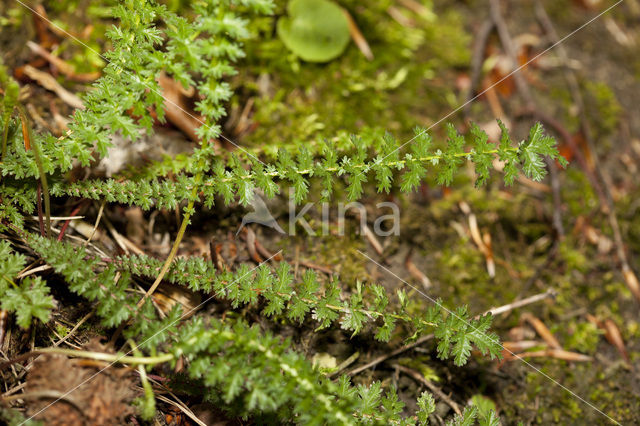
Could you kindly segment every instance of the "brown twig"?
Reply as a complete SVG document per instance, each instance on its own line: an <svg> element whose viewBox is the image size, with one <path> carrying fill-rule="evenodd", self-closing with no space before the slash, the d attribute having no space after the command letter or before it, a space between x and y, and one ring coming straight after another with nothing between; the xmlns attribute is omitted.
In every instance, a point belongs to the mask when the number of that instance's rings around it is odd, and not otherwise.
<svg viewBox="0 0 640 426"><path fill-rule="evenodd" d="M405 266L409 272L414 278L420 282L425 290L429 290L432 286L432 284L429 278L413 263L411 259L413 251L414 250L410 249L406 257L404 262Z"/></svg>
<svg viewBox="0 0 640 426"><path fill-rule="evenodd" d="M546 161L549 173L551 184L553 204L554 208L553 210L552 221L556 234L556 238L562 240L565 234L562 218L562 201L557 167L555 162L547 157Z"/></svg>
<svg viewBox="0 0 640 426"><path fill-rule="evenodd" d="M326 274L330 276L334 274L333 270L331 268L313 263L309 261L301 260L299 260L299 264L307 268L317 270Z"/></svg>
<svg viewBox="0 0 640 426"><path fill-rule="evenodd" d="M410 344L405 345L387 354L382 355L378 357L366 364L352 370L347 373L348 375L353 376L359 374L359 373L377 365L406 351L416 347L434 338L434 334L429 334L419 338L414 342Z"/></svg>
<svg viewBox="0 0 640 426"><path fill-rule="evenodd" d="M507 25L502 16L499 0L490 0L490 15L495 25L502 44L508 56L512 63L512 68L515 70L518 65L518 60L517 53L508 29ZM516 72L511 76L513 76L516 86L525 99L525 101L529 106L533 106L533 99L528 85L521 72Z"/></svg>
<svg viewBox="0 0 640 426"><path fill-rule="evenodd" d="M76 73L74 66L66 62L62 59L54 55L46 49L38 44L31 41L27 41L27 47L34 53L44 58L66 77L71 80L86 83L92 82L100 77L100 72L82 73Z"/></svg>
<svg viewBox="0 0 640 426"><path fill-rule="evenodd" d="M365 237L369 242L379 256L382 256L383 252L383 246L378 240L375 235L371 230L365 222L362 226L362 232Z"/></svg>
<svg viewBox="0 0 640 426"><path fill-rule="evenodd" d="M393 367L403 372L411 377L415 380L424 385L435 395L452 408L456 414L461 415L462 413L459 405L455 402L438 387L428 380L420 373L417 371L399 364L393 364Z"/></svg>
<svg viewBox="0 0 640 426"><path fill-rule="evenodd" d="M62 241L66 232L67 229L71 221L70 219L67 219L63 225L57 238L57 241ZM84 203L80 203L70 214L70 216L76 216L82 208Z"/></svg>
<svg viewBox="0 0 640 426"><path fill-rule="evenodd" d="M37 209L39 226L40 232L43 237L45 236L44 217L42 207L42 201L41 199L42 195L41 184L42 183L38 182L37 187Z"/></svg>
<svg viewBox="0 0 640 426"><path fill-rule="evenodd" d="M283 259L282 255L278 253L274 254L272 253L262 245L258 239L256 239L255 244L255 246L258 252L261 255L266 258L270 258L275 261L282 261Z"/></svg>
<svg viewBox="0 0 640 426"><path fill-rule="evenodd" d="M521 300L517 300L509 304L487 310L485 314L489 313L494 316L502 314L524 306L538 302L546 299L551 297L552 298L556 296L556 290L550 289L543 293L537 294Z"/></svg>
<svg viewBox="0 0 640 426"><path fill-rule="evenodd" d="M8 326L9 316L8 311L0 309L0 349L2 348Z"/></svg>
<svg viewBox="0 0 640 426"><path fill-rule="evenodd" d="M484 21L475 37L475 41L473 49L473 53L471 63L471 68L470 83L463 112L466 120L470 115L472 100L480 83L483 60L485 55L485 51L487 43L495 25L492 19L489 19Z"/></svg>

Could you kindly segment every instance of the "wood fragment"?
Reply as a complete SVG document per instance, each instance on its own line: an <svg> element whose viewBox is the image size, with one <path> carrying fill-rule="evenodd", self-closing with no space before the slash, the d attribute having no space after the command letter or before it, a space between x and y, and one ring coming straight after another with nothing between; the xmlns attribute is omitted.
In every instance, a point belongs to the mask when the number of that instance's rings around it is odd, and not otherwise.
<svg viewBox="0 0 640 426"><path fill-rule="evenodd" d="M55 130L47 121L43 119L34 106L30 103L26 104L26 108L29 113L29 114L34 121L41 127L53 133Z"/></svg>
<svg viewBox="0 0 640 426"><path fill-rule="evenodd" d="M74 326L66 335L52 345L55 347L59 346L66 341L75 334L75 333L79 328L85 322L92 316L94 312L92 310L88 313L76 324Z"/></svg>
<svg viewBox="0 0 640 426"><path fill-rule="evenodd" d="M330 377L334 377L338 376L341 372L354 362L357 360L360 355L360 352L356 352L350 356L345 360L338 365L335 370L331 372L328 376Z"/></svg>
<svg viewBox="0 0 640 426"><path fill-rule="evenodd" d="M152 297L153 301L164 315L167 315L171 309L179 303L182 307L183 314L181 319L185 319L190 317L195 313L201 302L201 298L199 294L191 291L186 287L172 284L164 281L153 294Z"/></svg>
<svg viewBox="0 0 640 426"><path fill-rule="evenodd" d="M144 242L145 234L144 230L146 226L145 225L144 213L140 207L134 207L129 208L125 210L124 215L127 219L126 228L126 234L127 238L135 244L141 246Z"/></svg>
<svg viewBox="0 0 640 426"><path fill-rule="evenodd" d="M57 43L57 40L48 33L47 29L53 29L54 25L50 26L50 21L48 18L47 13L45 9L42 4L36 4L32 9L36 12L32 14L35 29L40 43L46 46L51 46Z"/></svg>
<svg viewBox="0 0 640 426"><path fill-rule="evenodd" d="M495 261L491 244L491 236L487 231L483 236L479 229L476 215L471 210L468 204L464 201L459 203L461 210L467 215L470 235L473 241L485 258L488 275L493 279L495 276Z"/></svg>
<svg viewBox="0 0 640 426"><path fill-rule="evenodd" d="M236 136L241 136L250 127L251 123L249 116L253 107L255 101L253 97L250 97L246 102L233 130L233 134Z"/></svg>
<svg viewBox="0 0 640 426"><path fill-rule="evenodd" d="M105 214L104 217L104 221L109 231L120 248L127 254L129 254L129 250L133 251L136 254L141 255L145 255L144 251L139 248L124 236L117 231L111 222Z"/></svg>
<svg viewBox="0 0 640 426"><path fill-rule="evenodd" d="M486 251L485 255L487 270L489 277L494 278L496 270L495 263L492 246L491 236L488 232L484 232L482 240Z"/></svg>
<svg viewBox="0 0 640 426"><path fill-rule="evenodd" d="M377 365L378 364L396 356L420 345L435 338L433 334L429 334L419 338L414 342L400 347L396 349L389 353L382 355L378 357L366 364L362 366L356 368L348 372L347 375L352 376L359 374L359 373Z"/></svg>
<svg viewBox="0 0 640 426"><path fill-rule="evenodd" d="M634 37L630 36L625 33L611 16L605 16L603 19L606 28L612 35L615 40L621 45L627 47L631 47L635 46L636 42Z"/></svg>
<svg viewBox="0 0 640 426"><path fill-rule="evenodd" d="M23 271L22 271L17 275L16 279L21 279L27 276L32 275L36 273L41 272L48 270L53 269L50 265L43 265L33 268L27 268Z"/></svg>
<svg viewBox="0 0 640 426"><path fill-rule="evenodd" d="M622 267L622 273L626 284L629 289L637 300L640 301L640 284L637 277L635 273L625 261Z"/></svg>

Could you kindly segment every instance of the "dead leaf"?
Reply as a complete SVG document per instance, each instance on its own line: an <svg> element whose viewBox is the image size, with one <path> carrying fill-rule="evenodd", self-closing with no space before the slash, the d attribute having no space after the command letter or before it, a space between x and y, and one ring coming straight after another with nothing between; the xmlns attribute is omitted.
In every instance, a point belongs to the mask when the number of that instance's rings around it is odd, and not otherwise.
<svg viewBox="0 0 640 426"><path fill-rule="evenodd" d="M42 395L41 397L27 400L27 413L49 425L57 426L78 425L116 425L125 424L127 417L135 413L132 403L135 395L133 390L134 380L130 369L110 367L103 369L102 362L98 365L87 363L81 359L73 359L57 354L45 354L38 357L34 362L32 369L28 372L25 390L27 394ZM107 349L95 340L87 344L87 349L107 353ZM58 397L65 394L63 398Z"/></svg>
<svg viewBox="0 0 640 426"><path fill-rule="evenodd" d="M629 266L629 265L625 263L622 268L623 276L628 287L637 300L640 301L640 284L636 275L633 270Z"/></svg>
<svg viewBox="0 0 640 426"><path fill-rule="evenodd" d="M609 343L615 347L628 364L630 362L630 358L623 339L618 327L611 319L607 319L601 322L597 317L587 313L586 317L588 321L605 332L605 337Z"/></svg>
<svg viewBox="0 0 640 426"><path fill-rule="evenodd" d="M524 358L545 357L558 359L566 361L579 362L587 362L592 361L592 357L583 354L567 351L560 349L547 349L542 351L525 352L517 354L517 357Z"/></svg>
<svg viewBox="0 0 640 426"><path fill-rule="evenodd" d="M432 284L429 278L411 261L411 257L412 253L410 250L405 259L405 266L409 272L417 281L421 283L424 289L427 290L431 288Z"/></svg>
<svg viewBox="0 0 640 426"><path fill-rule="evenodd" d="M203 118L198 114L192 111L188 104L189 100L185 93L193 93L186 89L178 82L163 73L158 78L158 82L161 88L164 101L165 114L168 121L182 131L193 141L199 141L196 131L204 122Z"/></svg>
<svg viewBox="0 0 640 426"><path fill-rule="evenodd" d="M127 220L126 229L126 234L127 238L140 247L144 242L146 225L143 212L140 207L131 207L126 210L124 214Z"/></svg>
<svg viewBox="0 0 640 426"><path fill-rule="evenodd" d="M370 61L374 59L374 56L368 43L361 31L359 29L354 19L346 9L342 9L343 12L347 19L350 33L352 39L363 55Z"/></svg>
<svg viewBox="0 0 640 426"><path fill-rule="evenodd" d="M603 328L605 332L605 338L615 347L625 360L628 364L630 362L630 358L623 339L618 327L611 319L606 319L603 324Z"/></svg>
<svg viewBox="0 0 640 426"><path fill-rule="evenodd" d="M27 41L27 45L31 51L45 59L51 64L67 78L74 81L83 82L91 82L99 78L101 74L100 72L84 73L76 73L73 65L69 64L62 59L54 55L40 45L31 41Z"/></svg>
<svg viewBox="0 0 640 426"><path fill-rule="evenodd" d="M80 98L67 90L59 84L51 74L39 70L30 65L25 65L23 73L46 89L55 93L66 103L74 108L81 109L85 108Z"/></svg>
<svg viewBox="0 0 640 426"><path fill-rule="evenodd" d="M508 351L513 353L522 352L535 347L546 346L544 342L533 340L523 340L521 341L503 341L502 344L504 349Z"/></svg>
<svg viewBox="0 0 640 426"><path fill-rule="evenodd" d="M382 255L383 251L383 248L381 244L376 237L367 224L363 224L362 229L363 234L372 246L378 255Z"/></svg>
<svg viewBox="0 0 640 426"><path fill-rule="evenodd" d="M151 297L152 297L154 302L162 312L165 315L175 307L179 303L182 307L183 319L188 318L194 314L201 301L201 296L198 294L191 291L185 287L163 282L156 290Z"/></svg>
<svg viewBox="0 0 640 426"><path fill-rule="evenodd" d="M551 348L556 349L562 349L562 347L555 337L542 321L528 312L522 313L521 319L527 322L535 329L538 334Z"/></svg>

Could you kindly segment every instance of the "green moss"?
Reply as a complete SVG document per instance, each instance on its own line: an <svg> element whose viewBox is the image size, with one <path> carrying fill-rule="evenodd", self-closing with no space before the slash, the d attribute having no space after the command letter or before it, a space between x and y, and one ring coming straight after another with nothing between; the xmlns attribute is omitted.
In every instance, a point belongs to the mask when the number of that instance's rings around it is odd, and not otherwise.
<svg viewBox="0 0 640 426"><path fill-rule="evenodd" d="M603 136L611 134L616 128L623 110L612 89L606 84L602 82L595 82L587 81L584 84L585 98L585 106L589 123L596 124L597 136Z"/></svg>
<svg viewBox="0 0 640 426"><path fill-rule="evenodd" d="M565 349L588 354L594 354L604 332L593 324L589 322L579 322L573 321L567 325L569 326L557 326L558 330L553 330L556 334L559 330L566 336L563 340Z"/></svg>
<svg viewBox="0 0 640 426"><path fill-rule="evenodd" d="M255 131L244 138L243 145L263 146L265 141L279 140L294 144L333 136L341 132L355 132L365 128L390 130L400 137L408 136L411 128L417 124L428 125L428 116L439 116L448 105L453 84L435 84L431 79L442 74L443 70L468 63L470 38L461 28L462 19L459 14L448 12L434 20L428 16L423 17L407 12L415 22L416 26L405 26L395 21L387 12L391 2L378 0L362 6L361 2L341 2L342 6L349 10L372 49L375 58L369 62L352 42L344 54L325 65L303 63L288 53L270 29L272 23L265 21L256 27L261 38L247 45L249 59L236 80L236 84L255 98L252 120L259 124ZM262 75L260 84L256 83L258 75Z"/></svg>

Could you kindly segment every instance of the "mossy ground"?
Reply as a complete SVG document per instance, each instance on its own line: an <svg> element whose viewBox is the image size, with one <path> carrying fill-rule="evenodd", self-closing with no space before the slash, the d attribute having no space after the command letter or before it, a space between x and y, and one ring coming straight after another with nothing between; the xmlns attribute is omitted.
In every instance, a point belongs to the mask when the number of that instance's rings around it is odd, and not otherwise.
<svg viewBox="0 0 640 426"><path fill-rule="evenodd" d="M574 226L582 218L609 239L612 235L606 217L599 210L599 200L576 161L560 174L563 223L567 232L555 255L550 253L554 241L551 219L554 209L551 194L522 185L506 189L497 180L484 190L472 189L473 176L460 178L452 192L444 192L432 183L425 185L422 192L399 201L402 213L401 236L383 239L385 266L402 278L417 286L403 264L408 250L413 249L413 261L435 284L429 296L442 298L446 307L467 304L474 313L552 288L559 292L555 300L521 309L495 319L495 326L506 341L508 330L517 325L524 309L535 314L553 331L565 349L594 356L594 362L583 364L550 359L533 359L529 363L623 424L639 420L640 404L636 373L628 368L600 330L587 321L585 313L611 319L619 326L634 366L638 363L640 328L635 315L638 306L625 285L612 250L602 253ZM257 130L245 138L247 144L262 146L271 140L300 141L334 136L337 132L392 131L409 138L408 129L414 124L430 125L465 101L456 86L456 77L468 69L472 35L489 12L478 2L447 4L436 2L434 10L443 19L433 22L421 21L413 28L403 28L383 13L382 1L375 6L351 8L377 57L368 63L353 45L340 59L323 66L303 64L285 55L278 72L269 71L274 96L255 101ZM621 135L622 122L637 138L640 121L625 111L632 111L640 96L634 51L617 43L602 22L596 22L563 44L580 66L577 74L601 161L621 189L616 200L616 210L631 259L638 255L637 197L640 189L628 171L619 167L621 155L631 153L630 140ZM478 391L493 399L509 424L519 418L526 424L602 424L607 419L531 367L513 360L497 370L494 364L478 359L480 374L471 379L458 369L422 356L423 365L454 381L445 388L459 390L461 401ZM374 251L353 233L341 238L295 237L293 242L282 240L278 247L299 247L318 264L336 265L345 283L367 278L382 282L391 292L404 287L419 310L431 302L361 256L357 250ZM546 113L556 116L571 133L577 133L579 124L561 67L542 70L533 68L535 96ZM499 260L495 278L489 278L484 257L469 237L455 230L469 227L457 204L464 200L471 206L480 227L492 236L494 253ZM595 14L568 3L561 7L545 3L560 35L568 33ZM508 23L514 36L527 32L542 36L528 5L510 5ZM473 121L493 118L487 104L482 98L471 107ZM365 381L388 377L389 369L383 365L355 380ZM502 101L509 117L516 113L521 102L516 93ZM373 357L390 349L370 347L367 357ZM612 20L625 22L623 10L611 13ZM530 123L517 119L514 128L524 128ZM409 46L407 40L422 40L419 46ZM332 355L345 359L349 350ZM351 353L363 343L352 342ZM437 139L442 127L432 129ZM394 31L405 32L403 37L396 37ZM492 38L490 45L499 46L498 40ZM245 72L256 73L254 64ZM371 199L371 205L385 198Z"/></svg>
<svg viewBox="0 0 640 426"><path fill-rule="evenodd" d="M605 424L607 419L534 369L541 371L623 424L640 422L640 379L584 315L588 314L613 320L620 330L634 367L640 366L640 324L637 318L637 307L620 274L614 250L600 252L575 225L582 220L611 240L611 231L597 196L576 161L560 173L563 223L567 233L554 255L552 218L554 206L551 194L522 184L506 189L497 177L484 189L474 190L472 172L457 179L452 189L446 191L428 180L419 192L402 198L375 195L375 188L367 187L367 207L391 198L401 206L401 236L381 238L385 254L379 258L357 231L357 219L347 219L346 236L335 236L337 223L332 220L330 236L307 236L301 228L296 236L284 237L271 230L255 228L260 241L272 251L281 249L291 264L304 260L328 267L339 274L345 292L359 280L380 282L391 292L404 288L416 313L432 303L360 255L359 249L384 262L385 267L413 285L418 285L403 265L410 249L413 263L434 282L428 296L441 299L447 308L465 304L475 314L551 288L559 292L555 300L532 305L495 318L495 329L504 341L509 339L509 330L519 325L522 311L535 314L552 330L565 349L594 356L592 363L577 363L541 358L529 360L531 367L515 360L502 365L477 357L467 369L437 360L433 350L405 353L414 368L440 378L439 384L462 404L477 393L493 400L507 424ZM297 146L352 133L382 134L387 130L408 141L413 125L430 126L466 101L458 87L459 77L468 75L472 42L481 22L488 17L488 5L479 1L434 2L433 13L422 16L401 8L406 20L400 22L388 12L397 2L379 0L368 2L340 1L352 14L376 57L368 62L352 43L341 57L325 65L305 64L290 54L273 34L273 19L265 18L256 25L257 40L247 43L247 56L232 83L237 93L228 108L236 118L250 101L251 131L234 132L237 124L230 119L227 134L243 146L271 155L281 146L294 150ZM613 178L616 212L633 268L638 272L640 250L639 185L631 166L640 167L640 119L635 112L640 101L640 62L636 49L619 45L600 19L563 44L579 66L577 73L602 165ZM310 357L326 352L341 362L358 350L361 363L403 344L399 337L382 346L366 334L353 339L337 331L306 333L314 324L295 330L280 324L265 324L293 338ZM555 116L573 134L579 127L561 67L533 68L535 97L548 114ZM245 209L202 210L188 232L205 240L210 237L236 242L244 259L248 257L240 242L227 235L236 231ZM570 32L596 14L567 1L544 3L561 36ZM467 234L468 219L458 205L464 200L476 216L480 229L490 234L497 263L495 278L488 275L485 258ZM408 404L419 391L411 380L395 375L391 366L384 363L355 377L356 383L382 379L385 384L396 384ZM507 21L514 36L528 32L542 37L529 3L511 2ZM517 135L532 123L514 118L522 102L516 93L500 99ZM484 96L471 105L471 119L481 123L494 118ZM609 16L625 29L638 19L632 7L622 5ZM171 211L158 218L158 227L175 232ZM319 229L320 211L314 207L307 218L314 229ZM284 216L288 210L284 196L273 214ZM434 140L443 140L443 126L433 127ZM501 49L496 37L488 41L493 51ZM448 120L460 125L462 116L456 113Z"/></svg>

